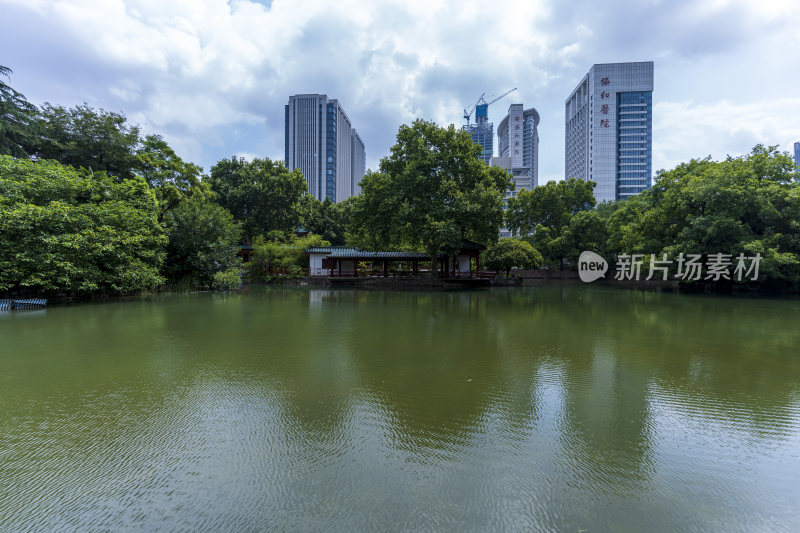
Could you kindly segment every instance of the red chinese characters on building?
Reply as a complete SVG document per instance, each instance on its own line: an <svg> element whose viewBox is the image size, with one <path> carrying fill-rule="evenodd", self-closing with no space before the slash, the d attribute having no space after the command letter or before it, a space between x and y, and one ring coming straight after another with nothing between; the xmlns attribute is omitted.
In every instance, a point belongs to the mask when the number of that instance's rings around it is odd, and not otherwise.
<svg viewBox="0 0 800 533"><path fill-rule="evenodd" d="M606 86L610 85L610 80L608 77L605 77L601 78L601 84L602 86Z"/></svg>
<svg viewBox="0 0 800 533"><path fill-rule="evenodd" d="M609 105L607 104L602 104L601 107L601 113L604 114L608 114L609 110Z"/></svg>
<svg viewBox="0 0 800 533"><path fill-rule="evenodd" d="M608 128L609 126L609 120L607 119L601 119L600 122L600 127L604 128Z"/></svg>
<svg viewBox="0 0 800 533"><path fill-rule="evenodd" d="M606 91L602 91L600 95L601 99L605 99L610 97L610 93Z"/></svg>

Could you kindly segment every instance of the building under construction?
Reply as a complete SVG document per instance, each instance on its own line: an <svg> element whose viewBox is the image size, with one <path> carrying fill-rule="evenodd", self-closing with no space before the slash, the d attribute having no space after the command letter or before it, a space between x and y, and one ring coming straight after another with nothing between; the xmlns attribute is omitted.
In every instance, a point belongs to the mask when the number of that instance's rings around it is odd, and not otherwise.
<svg viewBox="0 0 800 533"><path fill-rule="evenodd" d="M514 88L494 99L489 102L485 101L482 95L470 111L464 110L464 117L467 122L462 129L470 134L474 142L481 147L481 157L486 164L489 164L494 152L494 124L488 121L488 109L489 105L501 99L517 89ZM475 124L469 123L473 110L475 114Z"/></svg>

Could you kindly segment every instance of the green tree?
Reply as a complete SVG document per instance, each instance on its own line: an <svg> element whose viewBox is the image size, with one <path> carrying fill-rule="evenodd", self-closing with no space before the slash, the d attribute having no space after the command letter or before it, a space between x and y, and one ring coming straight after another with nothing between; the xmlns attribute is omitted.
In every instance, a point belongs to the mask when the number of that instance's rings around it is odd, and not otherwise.
<svg viewBox="0 0 800 533"><path fill-rule="evenodd" d="M29 148L35 135L34 119L38 109L28 102L23 95L2 81L3 76L10 80L11 69L0 64L0 155L9 155L17 157L26 157L29 153Z"/></svg>
<svg viewBox="0 0 800 533"><path fill-rule="evenodd" d="M530 269L539 268L544 262L542 255L529 243L523 240L515 238L507 238L501 240L496 244L488 248L484 251L482 260L487 267L493 270L501 271L505 272L508 277L512 268Z"/></svg>
<svg viewBox="0 0 800 533"><path fill-rule="evenodd" d="M800 282L800 185L796 180L798 174L794 164L788 155L778 152L777 147L757 145L749 155L714 162L709 158L683 163L670 171L659 171L653 187L628 200L619 203L618 208L608 214L607 223L609 234L606 247L614 254L654 254L659 257L665 253L674 258L681 253L706 255L720 253L751 256L759 252L763 258L760 267L761 277L773 283L785 284Z"/></svg>
<svg viewBox="0 0 800 533"><path fill-rule="evenodd" d="M136 149L139 144L139 128L128 124L123 115L101 109L96 110L86 104L80 105L70 109L45 103L40 112L37 120L38 136L32 146L31 153L41 159L53 159L76 168L86 168L95 172L104 171L114 177L125 179L133 177L138 161Z"/></svg>
<svg viewBox="0 0 800 533"><path fill-rule="evenodd" d="M0 290L25 289L33 291L81 293L129 293L157 287L164 281L159 272L163 262L166 239L157 218L157 204L153 193L142 179L133 179L116 182L102 173L80 172L54 161L33 161L0 156Z"/></svg>
<svg viewBox="0 0 800 533"><path fill-rule="evenodd" d="M188 281L194 286L211 286L217 272L229 270L236 262L237 243L241 236L241 229L227 210L201 196L192 196L181 201L173 208L166 212L163 221L168 240L163 274L170 280L177 283Z"/></svg>
<svg viewBox="0 0 800 533"><path fill-rule="evenodd" d="M335 204L328 198L321 202L314 197L307 194L302 198L302 223L305 229L312 233L319 235L325 240L336 246L346 245L346 233L350 220L351 206L353 201L353 197Z"/></svg>
<svg viewBox="0 0 800 533"><path fill-rule="evenodd" d="M213 194L208 184L201 181L202 168L189 162L184 162L159 135L147 135L136 152L136 171L154 190L160 206L160 216L174 208L185 198L197 195L210 198Z"/></svg>
<svg viewBox="0 0 800 533"><path fill-rule="evenodd" d="M311 234L301 237L292 234L286 235L274 234L269 237L257 236L253 243L254 252L252 260L246 264L251 277L269 282L281 277L298 277L302 272L302 268L309 267L309 260L305 250L310 247L319 246L327 246L331 244L318 235Z"/></svg>
<svg viewBox="0 0 800 533"><path fill-rule="evenodd" d="M453 126L442 128L431 122L416 120L412 125L399 127L396 144L391 148L391 154L380 162L380 172L368 172L361 182L362 192L353 201L351 231L353 243L367 248L398 247L420 249L431 255L433 276L437 267L436 255L440 252L451 254L460 249L463 238L482 243L496 242L503 222L504 191L513 187L513 182L503 169L487 166L479 159L480 147L474 143L468 133L458 130Z"/></svg>
<svg viewBox="0 0 800 533"><path fill-rule="evenodd" d="M294 231L301 222L301 199L307 191L305 180L298 168L290 172L282 162L256 158L249 163L245 159L232 157L218 162L212 167L209 182L212 189L218 196L217 202L227 209L242 223L246 237L249 241L255 236L275 230L286 232Z"/></svg>
<svg viewBox="0 0 800 533"><path fill-rule="evenodd" d="M557 235L568 225L572 216L579 212L591 209L597 204L593 194L594 182L573 179L563 181L552 181L531 190L520 191L516 197L508 199L508 208L506 214L507 226L514 232L524 235L531 233L539 225L549 228Z"/></svg>
<svg viewBox="0 0 800 533"><path fill-rule="evenodd" d="M607 220L599 209L578 212L571 218L568 226L563 232L558 241L554 244L558 251L574 264L582 251L592 251L604 256L606 252L606 245L609 235Z"/></svg>

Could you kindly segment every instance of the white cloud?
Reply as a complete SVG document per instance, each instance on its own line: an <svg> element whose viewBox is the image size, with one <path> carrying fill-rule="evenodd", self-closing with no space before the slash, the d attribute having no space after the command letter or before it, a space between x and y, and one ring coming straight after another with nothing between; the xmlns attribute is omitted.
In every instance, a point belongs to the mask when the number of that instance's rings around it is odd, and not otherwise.
<svg viewBox="0 0 800 533"><path fill-rule="evenodd" d="M691 158L700 158L710 155L715 159L746 154L757 144L780 145L782 150L789 151L793 141L800 140L800 97L737 104L727 100L705 104L686 102L662 102L654 105L654 169L670 168Z"/></svg>
<svg viewBox="0 0 800 533"><path fill-rule="evenodd" d="M510 102L536 107L542 115L540 180L563 175L563 101L593 62L656 59L654 167L658 168L699 155L747 151L754 142L786 142L800 135L791 125L800 123L794 96L800 83L800 57L792 51L800 46L800 7L792 2L692 1L628 3L621 0L561 2L555 0L479 2L406 0L376 2L305 0L276 0L267 6L250 0L0 0L5 25L0 40L4 63L16 71L11 83L34 101L71 106L83 102L121 112L148 131L161 133L183 157L207 166L236 152L283 158L283 107L291 93L323 92L340 99L367 146L368 166L374 167L393 142L398 125L418 117L460 125L462 110L482 93L499 93L516 86L520 90L490 108L490 118L498 123ZM741 127L743 111L751 126Z"/></svg>

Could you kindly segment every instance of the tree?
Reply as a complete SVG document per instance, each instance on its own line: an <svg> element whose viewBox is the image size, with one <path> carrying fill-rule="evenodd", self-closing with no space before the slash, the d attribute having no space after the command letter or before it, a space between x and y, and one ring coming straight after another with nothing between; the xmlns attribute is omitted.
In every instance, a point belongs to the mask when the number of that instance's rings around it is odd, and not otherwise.
<svg viewBox="0 0 800 533"><path fill-rule="evenodd" d="M209 182L212 189L218 196L218 203L230 211L242 224L247 239L275 230L286 232L294 231L301 221L300 201L307 189L304 177L298 168L290 172L282 162L256 158L249 163L243 159L234 157L217 162L212 168Z"/></svg>
<svg viewBox="0 0 800 533"><path fill-rule="evenodd" d="M269 237L261 236L256 237L253 243L254 252L252 260L246 264L251 276L269 282L280 276L298 277L304 267L308 267L309 263L308 255L304 252L307 248L318 246L330 246L330 242L325 241L320 235L310 234L300 237L293 234L289 235L274 234Z"/></svg>
<svg viewBox="0 0 800 533"><path fill-rule="evenodd" d="M176 283L186 279L196 286L211 286L216 273L229 270L236 260L237 243L241 236L241 229L227 210L201 196L192 196L181 201L173 208L166 212L163 221L168 240L164 268L166 278Z"/></svg>
<svg viewBox="0 0 800 533"><path fill-rule="evenodd" d="M10 155L16 157L26 157L29 153L28 149L34 136L34 120L37 110L35 106L29 103L23 95L2 81L3 75L10 80L11 69L0 64L0 155Z"/></svg>
<svg viewBox="0 0 800 533"><path fill-rule="evenodd" d="M573 216L557 242L553 243L559 252L575 265L581 252L586 251L592 251L605 256L608 234L607 220L599 209L594 210L578 212Z"/></svg>
<svg viewBox="0 0 800 533"><path fill-rule="evenodd" d="M160 206L160 218L166 212L174 208L185 198L197 195L208 198L213 196L209 185L201 181L200 177L202 168L189 162L184 162L159 135L147 135L136 153L136 173L144 178L147 183L154 189Z"/></svg>
<svg viewBox="0 0 800 533"><path fill-rule="evenodd" d="M144 181L136 178L117 183L102 173L78 171L54 161L34 161L0 156L0 290L19 290L80 293L131 293L159 286L164 281L159 272L163 262L166 239L157 218L157 204L153 193Z"/></svg>
<svg viewBox="0 0 800 533"><path fill-rule="evenodd" d="M302 200L302 223L305 229L312 233L319 235L325 240L336 246L346 245L346 232L350 219L352 197L338 203L334 203L328 198L321 202L307 193Z"/></svg>
<svg viewBox="0 0 800 533"><path fill-rule="evenodd" d="M515 238L506 238L484 251L482 260L487 267L493 270L504 271L508 277L512 268L532 269L541 267L544 261L541 254L529 243L523 240Z"/></svg>
<svg viewBox="0 0 800 533"><path fill-rule="evenodd" d="M571 217L579 212L591 209L597 204L593 194L594 182L573 179L563 181L552 181L531 190L520 191L516 197L508 199L508 209L506 215L507 225L512 231L525 235L531 233L538 224L550 228L557 236L568 225Z"/></svg>
<svg viewBox="0 0 800 533"><path fill-rule="evenodd" d="M380 172L369 172L361 181L362 192L353 200L351 229L353 243L368 248L389 247L420 249L431 255L433 276L437 267L436 255L440 252L452 254L459 250L464 239L485 243L496 242L503 222L504 191L514 186L506 170L487 166L479 159L480 147L473 142L469 134L453 127L442 128L431 122L417 120L410 126L404 125L399 128L396 143L391 149L391 154L380 162Z"/></svg>
<svg viewBox="0 0 800 533"><path fill-rule="evenodd" d="M96 110L85 104L70 109L45 103L40 112L37 121L39 135L33 144L30 153L41 159L53 159L76 168L86 168L95 172L104 171L119 179L127 179L133 177L138 161L135 151L139 143L139 128L128 124L124 115L106 111L102 109Z"/></svg>
<svg viewBox="0 0 800 533"><path fill-rule="evenodd" d="M800 185L796 180L798 174L795 165L788 155L778 152L777 147L757 145L750 154L717 162L707 158L681 164L670 171L659 171L653 187L628 200L619 203L618 208L607 214L608 241L606 246L611 253L639 254L676 257L681 253L704 255L722 253L736 255L743 253L749 256L761 254L760 275L772 283L783 284L800 282Z"/></svg>

